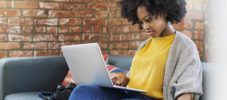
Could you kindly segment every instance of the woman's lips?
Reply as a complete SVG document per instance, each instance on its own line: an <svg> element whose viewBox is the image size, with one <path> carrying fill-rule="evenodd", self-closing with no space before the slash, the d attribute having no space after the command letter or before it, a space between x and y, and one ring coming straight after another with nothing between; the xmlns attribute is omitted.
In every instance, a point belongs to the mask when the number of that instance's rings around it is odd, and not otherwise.
<svg viewBox="0 0 227 100"><path fill-rule="evenodd" d="M155 31L151 30L146 30L146 32L147 34L152 35L156 33Z"/></svg>

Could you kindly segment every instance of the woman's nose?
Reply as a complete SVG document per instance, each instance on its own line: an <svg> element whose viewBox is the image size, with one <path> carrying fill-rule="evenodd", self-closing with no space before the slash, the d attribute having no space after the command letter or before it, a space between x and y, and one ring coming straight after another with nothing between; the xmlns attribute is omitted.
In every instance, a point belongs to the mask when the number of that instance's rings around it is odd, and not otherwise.
<svg viewBox="0 0 227 100"><path fill-rule="evenodd" d="M149 29L150 26L149 23L144 23L143 26L144 31L145 30Z"/></svg>

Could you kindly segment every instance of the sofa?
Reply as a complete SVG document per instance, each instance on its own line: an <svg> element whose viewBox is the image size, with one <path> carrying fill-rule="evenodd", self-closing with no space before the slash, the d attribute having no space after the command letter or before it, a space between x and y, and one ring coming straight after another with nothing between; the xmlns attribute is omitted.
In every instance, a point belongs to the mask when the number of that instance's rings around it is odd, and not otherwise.
<svg viewBox="0 0 227 100"><path fill-rule="evenodd" d="M59 56L45 56L43 57L34 57L12 58L6 58L0 59L0 100L41 100L38 95L40 91L51 91L55 89L56 85L61 83L63 80L68 71L68 67L64 58L65 57ZM131 64L132 57L127 56L123 56L109 55L109 57L107 61L108 64L112 65L117 66L122 69L128 70L130 68ZM205 77L206 75L210 70L206 70L209 69L209 64L203 63L203 76ZM201 100L206 100L205 98L201 98ZM203 84L205 83L206 78L203 78L204 79L204 83ZM206 91L205 88L204 91ZM206 89L206 84L205 86Z"/></svg>

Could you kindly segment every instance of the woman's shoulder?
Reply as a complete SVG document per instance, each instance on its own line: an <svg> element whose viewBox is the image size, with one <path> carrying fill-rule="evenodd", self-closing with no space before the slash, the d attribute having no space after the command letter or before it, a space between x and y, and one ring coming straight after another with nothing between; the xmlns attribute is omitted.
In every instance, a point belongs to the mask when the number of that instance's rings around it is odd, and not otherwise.
<svg viewBox="0 0 227 100"><path fill-rule="evenodd" d="M184 33L177 31L176 34L175 39L173 44L176 45L180 46L184 48L196 48L196 46L194 42L193 43L192 39L185 35Z"/></svg>

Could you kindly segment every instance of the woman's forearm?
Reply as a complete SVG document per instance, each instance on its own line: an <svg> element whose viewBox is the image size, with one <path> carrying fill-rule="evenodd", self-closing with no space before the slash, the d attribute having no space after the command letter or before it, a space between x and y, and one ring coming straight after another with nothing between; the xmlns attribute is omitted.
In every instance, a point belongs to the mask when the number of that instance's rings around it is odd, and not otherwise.
<svg viewBox="0 0 227 100"><path fill-rule="evenodd" d="M195 95L188 93L187 94L183 94L178 97L177 100L193 100L193 96Z"/></svg>

